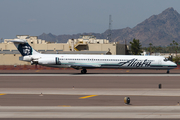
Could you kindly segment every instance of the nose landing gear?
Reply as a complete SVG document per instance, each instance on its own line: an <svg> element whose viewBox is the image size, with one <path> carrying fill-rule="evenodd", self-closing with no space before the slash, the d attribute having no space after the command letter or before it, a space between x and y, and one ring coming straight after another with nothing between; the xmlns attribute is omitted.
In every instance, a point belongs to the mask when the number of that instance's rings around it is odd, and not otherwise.
<svg viewBox="0 0 180 120"><path fill-rule="evenodd" d="M82 69L81 72L81 74L86 74L87 72L87 70L86 69Z"/></svg>
<svg viewBox="0 0 180 120"><path fill-rule="evenodd" d="M169 74L169 68L167 71L167 74Z"/></svg>

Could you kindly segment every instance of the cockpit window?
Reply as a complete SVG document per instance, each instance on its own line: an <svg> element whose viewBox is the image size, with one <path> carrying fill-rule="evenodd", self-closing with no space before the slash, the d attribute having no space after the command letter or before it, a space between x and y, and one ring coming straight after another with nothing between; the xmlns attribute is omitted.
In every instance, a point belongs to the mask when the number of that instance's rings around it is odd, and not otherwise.
<svg viewBox="0 0 180 120"><path fill-rule="evenodd" d="M169 61L166 57L164 60L165 62L168 61Z"/></svg>

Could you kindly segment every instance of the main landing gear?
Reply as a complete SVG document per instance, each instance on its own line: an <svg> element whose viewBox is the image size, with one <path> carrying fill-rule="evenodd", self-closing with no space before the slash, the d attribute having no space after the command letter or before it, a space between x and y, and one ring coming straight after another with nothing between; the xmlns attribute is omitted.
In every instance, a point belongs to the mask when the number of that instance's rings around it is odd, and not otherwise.
<svg viewBox="0 0 180 120"><path fill-rule="evenodd" d="M82 69L81 72L81 74L86 74L87 72L87 70L86 69Z"/></svg>
<svg viewBox="0 0 180 120"><path fill-rule="evenodd" d="M167 71L167 74L169 74L169 68Z"/></svg>

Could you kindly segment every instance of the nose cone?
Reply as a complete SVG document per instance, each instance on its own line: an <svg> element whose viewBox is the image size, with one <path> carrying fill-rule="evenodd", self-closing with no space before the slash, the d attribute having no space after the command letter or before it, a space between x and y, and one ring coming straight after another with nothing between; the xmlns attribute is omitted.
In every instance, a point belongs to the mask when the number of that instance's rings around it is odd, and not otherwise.
<svg viewBox="0 0 180 120"><path fill-rule="evenodd" d="M171 66L175 68L177 67L177 64L173 62L171 63L172 65Z"/></svg>

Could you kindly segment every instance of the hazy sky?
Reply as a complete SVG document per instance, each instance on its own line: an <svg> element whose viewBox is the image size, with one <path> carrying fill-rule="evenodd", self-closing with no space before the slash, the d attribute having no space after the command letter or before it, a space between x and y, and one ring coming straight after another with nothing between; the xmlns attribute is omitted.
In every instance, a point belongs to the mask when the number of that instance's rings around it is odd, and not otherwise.
<svg viewBox="0 0 180 120"><path fill-rule="evenodd" d="M109 20L109 16L111 13L113 22L112 23L112 29L119 29L123 28L128 27L132 28L152 15L156 15L161 13L164 10L172 6L176 11L180 13L180 0L0 0L0 38L6 39L9 38L14 38L18 35L26 35L37 36L43 33L51 33L56 35L67 34L87 33L92 32L101 33L108 29Z"/></svg>

